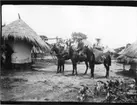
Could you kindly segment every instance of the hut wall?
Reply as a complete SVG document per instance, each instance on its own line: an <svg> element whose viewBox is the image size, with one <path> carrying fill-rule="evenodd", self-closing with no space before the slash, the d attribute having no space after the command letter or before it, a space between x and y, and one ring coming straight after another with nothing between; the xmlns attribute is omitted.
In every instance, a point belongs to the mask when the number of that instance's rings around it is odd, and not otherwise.
<svg viewBox="0 0 137 105"><path fill-rule="evenodd" d="M18 64L31 63L32 59L31 61L31 51L32 47L31 44L27 43L28 42L22 41L17 40L13 42L9 42L9 43L13 49L14 52L11 57L12 59L12 61L10 61L14 64Z"/></svg>
<svg viewBox="0 0 137 105"><path fill-rule="evenodd" d="M135 70L137 71L137 64L134 63L130 65L130 69Z"/></svg>

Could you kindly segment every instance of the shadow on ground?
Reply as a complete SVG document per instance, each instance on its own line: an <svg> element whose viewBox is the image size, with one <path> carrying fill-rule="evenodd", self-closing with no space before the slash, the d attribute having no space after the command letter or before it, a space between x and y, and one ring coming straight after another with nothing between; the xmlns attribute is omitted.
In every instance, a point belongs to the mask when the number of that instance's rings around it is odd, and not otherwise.
<svg viewBox="0 0 137 105"><path fill-rule="evenodd" d="M119 69L118 70L116 73L118 75L124 76L127 77L132 77L133 78L134 77L134 73L132 71Z"/></svg>

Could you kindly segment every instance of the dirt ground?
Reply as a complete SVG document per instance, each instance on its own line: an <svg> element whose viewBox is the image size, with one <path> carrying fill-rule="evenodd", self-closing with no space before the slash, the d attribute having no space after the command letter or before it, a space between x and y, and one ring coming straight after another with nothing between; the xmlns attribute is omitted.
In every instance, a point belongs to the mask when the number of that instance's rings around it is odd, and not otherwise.
<svg viewBox="0 0 137 105"><path fill-rule="evenodd" d="M81 85L85 85L91 87L91 89L93 88L96 81L100 80L105 81L113 78L132 79L132 75L129 75L128 71L130 66L126 66L126 71L122 71L123 67L121 64L116 64L114 60L110 68L110 77L106 80L105 75L106 72L104 67L103 64L95 66L95 78L93 79L90 78L90 69L88 70L88 74L86 75L82 75L85 71L86 67L84 63L82 63L78 64L78 76L72 76L72 66L69 60L65 65L65 70L64 74L60 73L57 74L56 71L57 66L52 62L50 63L46 60L39 60L33 65L33 69L31 70L19 70L2 73L1 78L1 100L4 101L47 101L45 102L54 101L61 101L59 102L65 101L70 102L74 101L74 102L78 101L77 97L79 89L81 88ZM97 99L99 98L92 98L86 101L91 102L99 102L104 99L103 98Z"/></svg>

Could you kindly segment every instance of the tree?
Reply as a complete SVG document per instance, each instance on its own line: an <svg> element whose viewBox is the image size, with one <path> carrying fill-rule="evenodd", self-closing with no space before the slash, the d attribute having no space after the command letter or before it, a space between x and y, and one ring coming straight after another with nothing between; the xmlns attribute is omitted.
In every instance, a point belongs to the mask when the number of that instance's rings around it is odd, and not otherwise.
<svg viewBox="0 0 137 105"><path fill-rule="evenodd" d="M59 38L58 41L59 44L63 44L64 42L65 41L61 38Z"/></svg>
<svg viewBox="0 0 137 105"><path fill-rule="evenodd" d="M80 39L87 39L87 35L84 34L80 32L73 32L71 36L72 38L72 40L77 41Z"/></svg>

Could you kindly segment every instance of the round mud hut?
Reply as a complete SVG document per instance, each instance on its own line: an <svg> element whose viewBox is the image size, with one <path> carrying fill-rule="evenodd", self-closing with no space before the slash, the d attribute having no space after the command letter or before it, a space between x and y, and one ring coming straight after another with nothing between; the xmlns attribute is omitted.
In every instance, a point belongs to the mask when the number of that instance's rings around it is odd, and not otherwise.
<svg viewBox="0 0 137 105"><path fill-rule="evenodd" d="M38 36L36 32L27 25L23 20L19 18L18 20L14 21L11 23L2 28L2 38L4 41L5 45L9 46L9 48L11 48L13 52L10 54L11 56L9 56L5 59L9 59L11 57L11 62L12 64L17 66L17 68L19 64L21 67L22 63L24 67L24 64L31 64L32 60L31 55L31 51L34 46L36 47L34 48L40 49L44 51L46 51L50 50L49 46L39 37L41 36ZM31 66L26 66L29 67Z"/></svg>
<svg viewBox="0 0 137 105"><path fill-rule="evenodd" d="M130 64L130 71L134 72L136 75L137 67L137 41L132 44L127 48L123 51L122 52L120 56L117 58L123 60L124 61L128 64Z"/></svg>

